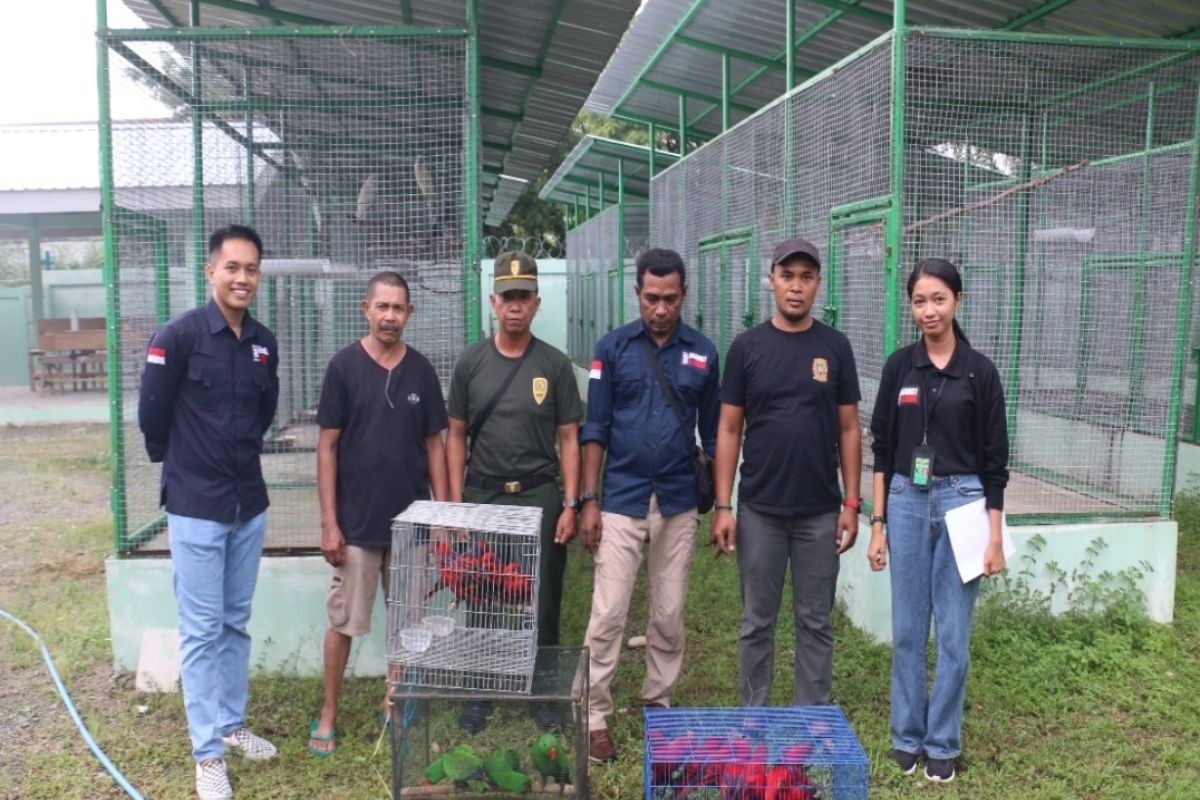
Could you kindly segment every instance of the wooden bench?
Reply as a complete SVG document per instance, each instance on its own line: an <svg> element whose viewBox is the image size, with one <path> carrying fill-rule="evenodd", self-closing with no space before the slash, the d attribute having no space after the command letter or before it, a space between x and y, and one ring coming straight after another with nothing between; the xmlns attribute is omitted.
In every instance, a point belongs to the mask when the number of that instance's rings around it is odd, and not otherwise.
<svg viewBox="0 0 1200 800"><path fill-rule="evenodd" d="M107 386L106 330L104 318L82 318L78 320L78 330L72 330L71 319L39 319L37 348L29 351L28 362L31 389L40 394L50 391L81 390L104 390Z"/></svg>

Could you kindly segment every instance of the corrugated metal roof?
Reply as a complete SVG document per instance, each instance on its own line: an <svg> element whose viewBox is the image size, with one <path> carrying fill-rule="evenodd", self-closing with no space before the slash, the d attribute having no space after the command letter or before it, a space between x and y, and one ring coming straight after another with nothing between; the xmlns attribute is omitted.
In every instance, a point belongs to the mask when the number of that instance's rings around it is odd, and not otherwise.
<svg viewBox="0 0 1200 800"><path fill-rule="evenodd" d="M99 189L99 144L97 123L0 126L0 191ZM113 149L135 149L144 155L140 163L153 165L153 169L137 172L127 160L118 160L116 180L121 187L152 187L191 186L193 171L191 122L151 121L117 121L113 123ZM206 182L217 185L238 185L245 179L245 148L213 126L206 124L203 137ZM258 166L258 172L265 172L266 166Z"/></svg>
<svg viewBox="0 0 1200 800"><path fill-rule="evenodd" d="M546 183L539 194L540 198L570 204L591 196L600 208L599 175L604 177L604 205L616 204L618 198L617 175L622 168L625 198L641 200L649 198L649 147L588 135L581 139ZM676 154L659 151L656 157L658 170L677 160Z"/></svg>
<svg viewBox="0 0 1200 800"><path fill-rule="evenodd" d="M502 222L518 196L511 189L539 174L566 132L637 8L638 0L483 0L479 3L480 97L485 113L481 114L482 164L492 178L482 182L481 199L483 217L490 225ZM465 3L425 0L272 0L271 10L336 24L375 25L460 26L465 24ZM189 0L123 0L150 27L187 27ZM266 27L272 23L258 14L210 5L201 5L201 27ZM510 180L495 180L498 174Z"/></svg>
<svg viewBox="0 0 1200 800"><path fill-rule="evenodd" d="M595 112L638 120L652 119L673 127L678 125L680 95L685 93L689 126L703 137L720 133L721 55L705 46L739 51L752 57L731 59L732 84L737 88L730 114L734 123L778 97L784 90L786 0L646 0L588 98L585 108ZM1200 37L1200 3L1174 0L1008 0L909 0L906 5L909 25L1020 30L1024 32L1139 38ZM800 43L796 55L798 81L822 70L891 29L892 3L881 0L848 1L837 11L821 0L795 0L796 32ZM765 58L777 63L769 67L757 62Z"/></svg>

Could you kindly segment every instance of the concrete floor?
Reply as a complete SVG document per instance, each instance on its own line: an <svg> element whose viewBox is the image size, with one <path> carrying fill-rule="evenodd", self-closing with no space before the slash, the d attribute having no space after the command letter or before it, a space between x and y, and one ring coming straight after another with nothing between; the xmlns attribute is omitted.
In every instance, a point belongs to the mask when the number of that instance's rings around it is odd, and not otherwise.
<svg viewBox="0 0 1200 800"><path fill-rule="evenodd" d="M108 394L104 391L71 391L39 395L25 385L12 386L0 386L0 425L51 424L82 422L108 423L109 419Z"/></svg>

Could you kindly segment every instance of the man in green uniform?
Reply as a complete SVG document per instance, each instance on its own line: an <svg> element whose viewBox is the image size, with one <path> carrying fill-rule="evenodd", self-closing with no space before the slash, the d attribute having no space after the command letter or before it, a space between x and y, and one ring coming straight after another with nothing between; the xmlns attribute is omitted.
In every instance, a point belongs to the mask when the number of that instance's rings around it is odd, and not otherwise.
<svg viewBox="0 0 1200 800"><path fill-rule="evenodd" d="M463 351L454 368L448 398L449 429L446 448L449 471L449 492L451 501L536 506L543 508L538 603L538 646L558 645L560 608L568 542L576 535L580 465L578 434L582 405L569 359L558 349L533 337L530 324L539 307L536 260L524 253L506 252L497 257L491 303L498 322L498 332ZM557 483L561 474L562 494Z"/></svg>

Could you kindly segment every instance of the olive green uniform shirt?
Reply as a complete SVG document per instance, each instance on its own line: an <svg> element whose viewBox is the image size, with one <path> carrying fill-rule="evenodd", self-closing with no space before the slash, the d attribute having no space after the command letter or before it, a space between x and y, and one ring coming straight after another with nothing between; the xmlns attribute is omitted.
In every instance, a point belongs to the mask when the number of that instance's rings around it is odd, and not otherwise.
<svg viewBox="0 0 1200 800"><path fill-rule="evenodd" d="M538 474L558 475L557 430L559 426L580 421L584 415L570 360L555 347L535 339L530 344L533 348L483 426L471 452L468 468L473 473L499 480L514 480ZM463 351L455 364L448 396L448 414L466 422L468 428L489 402L519 359L504 356L496 348L491 336Z"/></svg>

